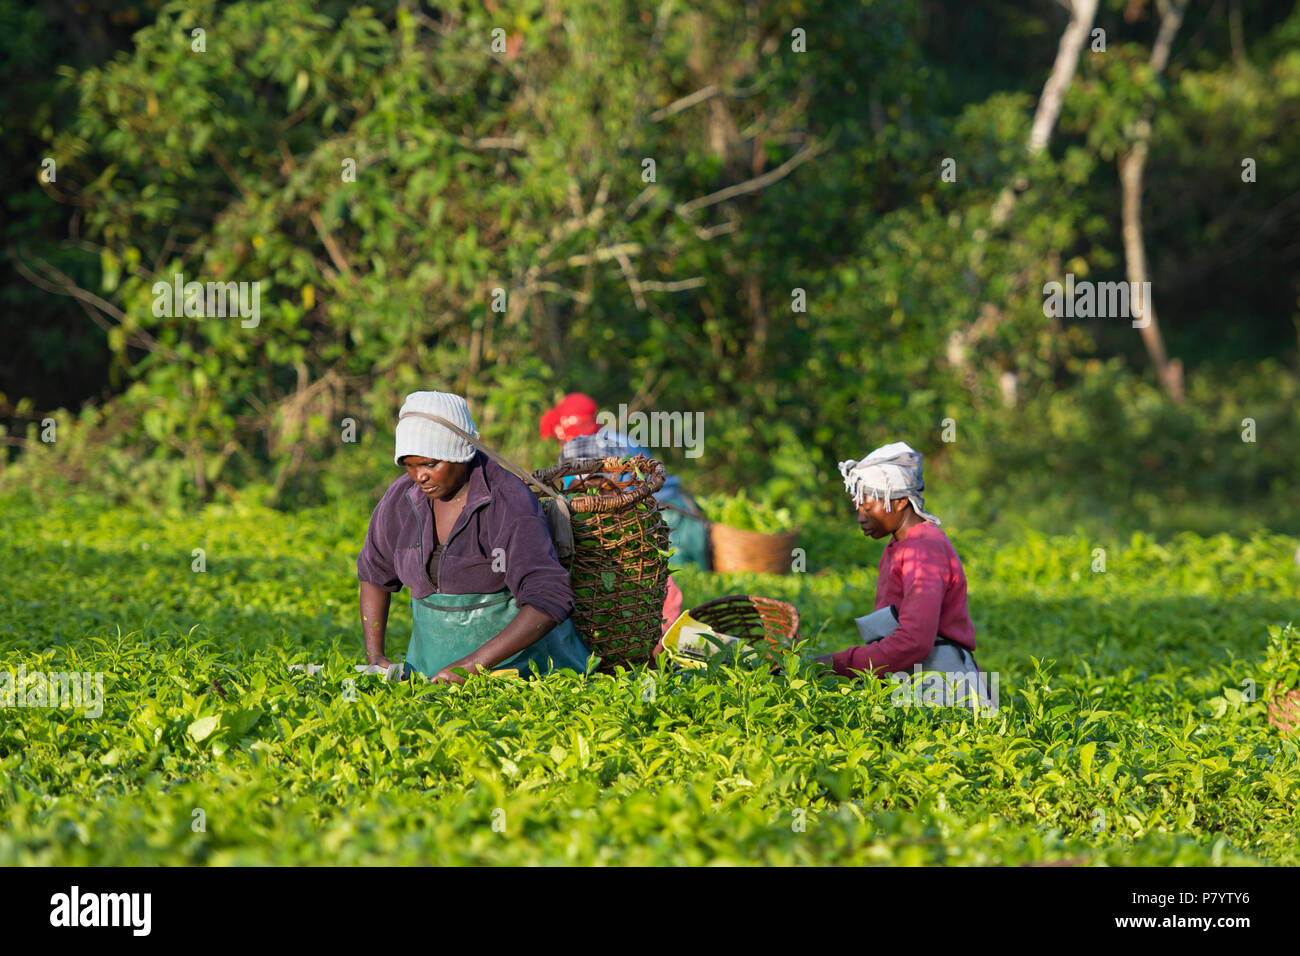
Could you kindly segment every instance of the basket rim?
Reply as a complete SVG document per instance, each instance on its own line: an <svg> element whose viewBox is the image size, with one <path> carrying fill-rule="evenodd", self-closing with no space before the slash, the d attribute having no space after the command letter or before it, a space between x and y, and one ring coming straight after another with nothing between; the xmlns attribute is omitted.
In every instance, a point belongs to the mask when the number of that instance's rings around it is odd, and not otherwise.
<svg viewBox="0 0 1300 956"><path fill-rule="evenodd" d="M739 594L725 595L702 603L689 610L696 610L718 604L742 601L769 603L786 605L792 608L796 606L785 600L764 595L744 593L746 594Z"/></svg>
<svg viewBox="0 0 1300 956"><path fill-rule="evenodd" d="M762 595L746 594L721 596L690 608L687 612L694 616L696 612L721 605L742 602L746 602L757 611L762 604L778 605L784 608L789 608L793 627L792 640L798 640L800 636L801 619L797 606L791 602Z"/></svg>
<svg viewBox="0 0 1300 956"><path fill-rule="evenodd" d="M776 532L762 532L743 529L717 522L709 521L709 529L722 529L731 535L742 536L750 536L766 538L778 538L796 536L802 529L802 525L797 525L793 528L786 531Z"/></svg>
<svg viewBox="0 0 1300 956"><path fill-rule="evenodd" d="M623 510L661 490L666 480L665 466L656 459L639 454L633 456L590 458L570 461L532 472L533 477L541 483L554 488L553 479L572 475L630 471L635 468L641 470L647 477L632 482L620 492L590 493L566 499L570 511L574 513L605 513Z"/></svg>

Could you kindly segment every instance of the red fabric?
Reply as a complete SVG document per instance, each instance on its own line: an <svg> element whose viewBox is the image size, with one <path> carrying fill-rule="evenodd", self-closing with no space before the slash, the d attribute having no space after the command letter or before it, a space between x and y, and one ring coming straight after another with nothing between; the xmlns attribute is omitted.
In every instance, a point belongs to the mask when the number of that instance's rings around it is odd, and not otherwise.
<svg viewBox="0 0 1300 956"><path fill-rule="evenodd" d="M910 528L902 541L891 541L881 556L874 609L895 605L900 620L894 632L882 640L848 649L832 655L834 670L843 676L858 676L850 672L874 670L882 675L909 670L930 654L938 634L975 651L975 634L968 607L966 578L959 557L945 533L930 521Z"/></svg>
<svg viewBox="0 0 1300 956"><path fill-rule="evenodd" d="M657 659L664 649L662 636L680 616L683 610L683 594L671 575L668 576L668 590L663 609L663 618L661 630L661 638L652 652L652 661L657 667Z"/></svg>
<svg viewBox="0 0 1300 956"><path fill-rule="evenodd" d="M599 425L596 419L598 405L591 397L581 393L570 393L553 408L543 414L540 424L540 438L555 438L562 442L566 442L578 436L593 434L599 430Z"/></svg>
<svg viewBox="0 0 1300 956"><path fill-rule="evenodd" d="M661 636L680 616L683 609L683 596L682 592L671 575L669 575L667 593L663 608L663 618L661 630Z"/></svg>

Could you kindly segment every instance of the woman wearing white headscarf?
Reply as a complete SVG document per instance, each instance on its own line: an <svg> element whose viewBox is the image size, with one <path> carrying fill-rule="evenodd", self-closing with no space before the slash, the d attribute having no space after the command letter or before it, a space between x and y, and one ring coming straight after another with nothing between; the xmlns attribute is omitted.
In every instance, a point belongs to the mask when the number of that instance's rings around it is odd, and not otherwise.
<svg viewBox="0 0 1300 956"><path fill-rule="evenodd" d="M897 442L878 448L862 459L841 461L838 468L857 509L857 519L863 533L875 538L893 537L881 556L874 613L858 619L860 634L867 643L817 659L844 676L859 676L865 672L882 676L903 672L941 672L970 678L969 686L956 685L950 704L976 697L985 707L991 704L974 658L975 634L968 607L966 579L961 562L937 517L924 510L922 456L905 443Z"/></svg>
<svg viewBox="0 0 1300 956"><path fill-rule="evenodd" d="M396 479L375 508L357 565L367 662L378 669L393 666L383 652L391 597L404 586L411 591L413 627L403 673L441 682L462 683L463 675L498 669L518 671L522 677L563 668L585 673L591 655L570 618L575 603L568 574L559 562L541 505L523 481L477 447L477 431L464 398L451 392L421 391L408 394L396 421L394 462L406 472Z"/></svg>

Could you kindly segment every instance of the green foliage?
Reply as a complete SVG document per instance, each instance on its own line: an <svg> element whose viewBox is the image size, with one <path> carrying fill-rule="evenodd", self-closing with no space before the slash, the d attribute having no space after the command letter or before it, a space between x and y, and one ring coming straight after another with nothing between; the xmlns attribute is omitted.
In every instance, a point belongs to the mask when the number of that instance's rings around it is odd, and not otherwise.
<svg viewBox="0 0 1300 956"><path fill-rule="evenodd" d="M1090 865L1297 865L1300 748L1268 727L1262 701L1217 707L1249 679L1266 680L1266 629L1297 617L1296 539L1276 535L1092 538L1027 534L1010 544L952 530L968 574L981 668L1000 675L998 715L976 721L960 709L899 706L891 687L850 684L789 657L784 677L717 661L702 671L471 681L463 689L392 684L354 675L360 649L352 565L368 516L356 502L284 514L244 503L165 513L110 508L86 495L44 508L25 495L0 500L0 560L8 574L0 605L0 670L102 672L104 713L95 719L68 709L7 708L0 729L0 863L11 865L354 864L921 864L1000 865L1077 858ZM811 573L772 577L679 572L689 607L725 593L760 592L796 602L810 650L833 651L854 641L853 616L870 606L879 543L863 539L849 517L806 530ZM395 601L389 652L400 654L411 623L407 602ZM1090 571L1096 546L1107 547L1106 572ZM326 668L313 678L287 668L308 661ZM193 548L205 549L207 571L193 572Z"/></svg>
<svg viewBox="0 0 1300 956"><path fill-rule="evenodd" d="M42 7L0 0L0 150L14 181L3 197L3 386L0 524L0 669L104 673L104 714L7 706L0 724L0 864L597 863L1016 863L1077 856L1092 864L1296 864L1298 750L1270 729L1247 680L1274 690L1300 684L1294 628L1297 595L1295 461L1300 435L1294 356L1296 248L1292 198L1300 185L1300 7L1244 3L1241 36L1227 22L1236 5L1195 5L1161 80L1147 66L1152 4L1104 3L1107 53L1084 53L1050 151L1030 160L1023 144L1064 17L1059 5L932 8L912 0L639 5L621 0L451 1L424 15L403 2L174 1L75 4L91 28L73 31ZM798 604L810 651L855 643L882 545L857 531L834 462L901 437L926 454L927 505L942 516L967 568L981 664L1003 678L997 717L896 705L888 687L851 686L790 659L783 677L714 661L699 674L646 672L422 689L359 678L353 561L373 502L392 479L392 419L405 392L433 387L466 393L486 438L526 466L554 460L535 423L545 406L578 387L613 405L706 412L703 457L662 453L691 490L750 489L715 506L723 522L762 531L802 524L810 572L774 578L677 572L689 606L729 593L767 593ZM1115 161L1146 110L1153 121L1144 224L1167 343L1187 363L1187 401L1176 406L1126 366L1147 367L1128 323L1044 320L1042 284L1061 277L1120 278ZM261 320L155 314L155 281L260 281ZM992 226L994 201L1012 183L1018 199L1007 224ZM764 190L694 203L786 167ZM397 601L388 650L400 654L411 620ZM31 175L46 155L58 161L57 185ZM809 54L792 53L791 23L807 29ZM506 53L487 50L495 26L507 30ZM999 384L1011 375L1020 397L1006 408ZM324 661L321 678L287 669Z"/></svg>
<svg viewBox="0 0 1300 956"><path fill-rule="evenodd" d="M1070 389L1045 390L1017 406L958 421L956 439L933 470L927 460L927 501L945 521L984 528L1000 537L1015 536L1025 527L1062 531L1081 525L1100 535L1124 523L1165 535L1188 529L1207 534L1253 526L1300 532L1300 499L1295 492L1295 449L1300 446L1300 382L1293 372L1270 362L1249 369L1207 370L1188 376L1186 400L1179 406L1168 401L1155 386L1125 370L1117 360L1104 364L1092 361L1078 367L1078 384Z"/></svg>
<svg viewBox="0 0 1300 956"><path fill-rule="evenodd" d="M697 503L710 521L740 530L771 534L777 534L793 530L796 524L789 508L776 506L772 501L759 499L751 493L742 490L728 495L721 494L697 498Z"/></svg>
<svg viewBox="0 0 1300 956"><path fill-rule="evenodd" d="M925 452L936 476L960 479L975 449L935 439L946 417L982 441L976 471L987 477L1004 449L1029 462L1042 408L1086 420L1096 388L1085 362L1097 354L1147 365L1129 324L1043 318L1042 285L1068 271L1099 280L1121 277L1114 160L1142 109L1154 110L1145 220L1165 336L1200 387L1199 405L1246 395L1293 360L1296 271L1287 200L1300 186L1294 137L1274 135L1300 121L1295 5L1269 3L1246 14L1246 58L1231 44L1225 10L1192 11L1164 78L1152 78L1138 28L1112 3L1099 16L1112 41L1105 54L1085 51L1050 150L1030 159L1023 144L1063 20L1058 8L946 11L942 26L915 0L768 3L759 11L720 0L647 12L631 2L533 0L494 10L469 0L440 5L436 20L392 1L363 6L293 0L188 3L129 4L140 30L113 58L63 57L40 15L0 1L1 50L22 74L9 100L26 151L59 160L60 186L16 192L12 247L23 263L46 260L109 305L94 312L107 331L78 322L28 322L30 288L0 320L41 382L112 349L112 387L91 413L61 413L59 454L24 430L47 412L22 404L29 378L0 407L18 426L0 439L25 451L15 485L87 485L170 503L254 498L289 507L328 500L351 481L375 482L380 452L405 392L432 386L466 393L487 438L533 467L555 456L534 430L538 415L561 394L580 387L605 404L705 414L704 456L658 451L695 489L712 492L759 482L799 509L833 505L835 461L902 436ZM260 281L261 321L248 329L236 318L154 315L154 284L180 272L193 281ZM1189 443L1197 416L1145 399L1142 413L1106 415L1136 436L1166 421ZM1142 486L1146 468L1103 443L1076 449L1115 486ZM22 240L67 201L76 204L77 240L54 249ZM1286 490L1260 468L1253 502L1275 514ZM1073 461L1032 477L1037 488L1088 475ZM991 210L1009 183L1018 196L1009 221L995 228ZM787 171L760 191L709 199L782 167ZM1000 384L1012 375L1022 402L1004 413ZM791 51L790 23L807 29L809 54ZM1228 468L1211 467L1220 500L1234 487ZM963 501L959 514L971 521L999 513ZM1245 155L1259 162L1258 182L1241 183ZM496 25L508 33L505 54L488 48ZM1066 525L1095 513L1089 501L1072 506ZM936 175L945 158L958 162L955 183ZM190 31L202 22L208 48L196 53ZM1278 399L1261 412L1290 427ZM683 107L683 97L713 88L719 94ZM358 443L340 439L345 420L356 423ZM644 159L656 159L656 181L642 180Z"/></svg>
<svg viewBox="0 0 1300 956"><path fill-rule="evenodd" d="M1271 626L1268 631L1269 639L1263 671L1268 682L1265 691L1265 699L1271 699L1276 694L1300 688L1300 637L1292 623L1288 622L1285 627Z"/></svg>
<svg viewBox="0 0 1300 956"><path fill-rule="evenodd" d="M86 207L85 234L100 247L101 291L126 314L108 337L120 370L143 385L118 397L119 413L139 422L112 439L133 458L168 462L191 498L223 496L269 471L275 498L293 501L321 491L299 477L337 450L340 419L387 430L404 391L433 386L467 394L482 424L507 450L537 449L532 426L544 405L574 380L611 395L650 368L680 367L664 385L683 401L700 343L670 328L671 292L629 295L628 269L657 284L734 267L704 230L744 209L710 201L688 215L681 206L747 177L760 156L773 165L794 156L802 135L781 146L800 117L787 108L807 79L768 38L784 28L787 10L771 9L757 24L726 2L649 19L634 5L529 3L511 10L506 54L488 49L498 17L473 1L442 6L437 24L394 3L369 7L249 0L237 4L171 3L109 66L65 73L79 108L52 145ZM180 273L192 280L261 282L261 320L157 314L155 284ZM730 100L735 123L759 131L753 159L736 142L720 160L704 110L651 122L649 115L713 79L737 89L761 75L754 92ZM741 319L717 329L717 364L738 376L746 371L731 359L749 324ZM735 377L721 393L691 403L731 404L748 389ZM655 157L661 174L649 185L639 175L644 156ZM893 2L863 18L868 26L911 4ZM826 68L846 69L852 52L841 48ZM190 31L204 27L207 50L195 51ZM886 31L881 53L907 43ZM505 313L494 311L498 289L506 292ZM816 82L836 87L833 71ZM154 480L136 486L162 492Z"/></svg>

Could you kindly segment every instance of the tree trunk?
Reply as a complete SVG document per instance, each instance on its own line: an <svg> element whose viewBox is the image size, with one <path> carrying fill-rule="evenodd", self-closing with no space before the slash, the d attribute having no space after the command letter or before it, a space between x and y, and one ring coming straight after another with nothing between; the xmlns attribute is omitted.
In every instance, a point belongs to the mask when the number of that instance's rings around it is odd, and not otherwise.
<svg viewBox="0 0 1300 956"><path fill-rule="evenodd" d="M1035 154L1046 148L1052 131L1061 111L1066 94L1072 83L1081 50L1090 35L1098 7L1098 0L1074 0L1071 20L1061 37L1055 62L1041 96L1032 126L1028 144L1029 153Z"/></svg>
<svg viewBox="0 0 1300 956"><path fill-rule="evenodd" d="M1083 46L1090 35L1098 7L1098 0L1074 0L1070 20L1059 41L1057 55L1036 109L1027 146L1029 153L1034 155L1046 149L1077 69L1078 60ZM992 214L993 227L1001 227L1008 218L1015 200L1015 192L1009 184L1000 194ZM1016 188L1025 188L1018 183Z"/></svg>
<svg viewBox="0 0 1300 956"><path fill-rule="evenodd" d="M1148 149L1146 141L1139 140L1132 150L1120 153L1118 161L1122 192L1122 235L1125 254L1127 276L1133 295L1135 325L1139 328L1143 342L1161 386L1174 401L1182 401L1181 364L1168 359L1154 305L1149 295L1142 295L1140 308L1136 304L1137 290L1147 288L1144 284L1149 281L1141 223L1141 207L1144 168Z"/></svg>
<svg viewBox="0 0 1300 956"><path fill-rule="evenodd" d="M1046 148L1077 69L1078 60L1083 46L1089 37L1098 7L1098 0L1074 0L1071 10L1071 18L1060 39L1056 58L1039 100L1026 149L1032 156ZM1013 208L1018 192L1028 187L1028 178L1020 173L1014 181L1003 188L991 212L991 229L977 232L970 262L972 278L981 265L985 246L995 230L1005 225ZM980 324L978 320L972 325L954 330L948 340L948 359L967 379L971 377L967 355L967 346L972 344ZM990 308L987 304L980 309Z"/></svg>
<svg viewBox="0 0 1300 956"><path fill-rule="evenodd" d="M1149 112L1139 119L1134 143L1130 149L1120 153L1117 160L1122 193L1122 236L1125 253L1127 277L1134 294L1150 281L1142 232L1141 213L1144 171L1152 128ZM1142 319L1139 327L1143 342L1160 384L1172 401L1181 402L1184 396L1181 361L1168 359L1152 296L1143 294L1140 315L1135 308L1135 318ZM1161 6L1161 22L1149 62L1155 75L1160 76L1167 65L1173 40L1181 24L1189 0L1174 0Z"/></svg>

